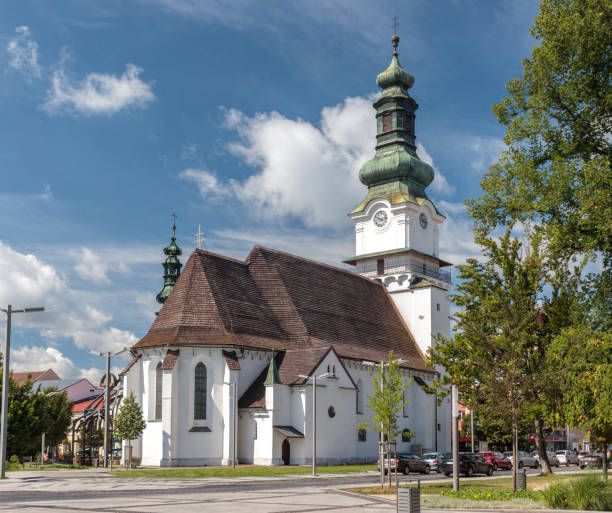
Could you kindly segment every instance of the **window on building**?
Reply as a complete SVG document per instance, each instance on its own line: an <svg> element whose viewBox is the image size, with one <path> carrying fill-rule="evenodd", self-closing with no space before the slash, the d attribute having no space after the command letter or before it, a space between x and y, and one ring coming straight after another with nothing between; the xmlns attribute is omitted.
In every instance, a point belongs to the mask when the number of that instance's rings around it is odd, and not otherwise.
<svg viewBox="0 0 612 513"><path fill-rule="evenodd" d="M398 111L396 115L396 125L398 129L404 129L405 125L405 112L401 111Z"/></svg>
<svg viewBox="0 0 612 513"><path fill-rule="evenodd" d="M408 429L406 428L402 430L401 437L402 442L410 442L412 438L412 432Z"/></svg>
<svg viewBox="0 0 612 513"><path fill-rule="evenodd" d="M333 365L332 370L332 374L335 378L336 376L336 369L335 365Z"/></svg>
<svg viewBox="0 0 612 513"><path fill-rule="evenodd" d="M366 442L366 430L364 429L358 429L358 441L361 442Z"/></svg>
<svg viewBox="0 0 612 513"><path fill-rule="evenodd" d="M388 114L383 114L383 133L388 132L392 130L392 114L390 113L386 113Z"/></svg>
<svg viewBox="0 0 612 513"><path fill-rule="evenodd" d="M163 378L162 363L158 362L155 373L155 413L154 420L162 420L162 400Z"/></svg>
<svg viewBox="0 0 612 513"><path fill-rule="evenodd" d="M254 425L253 432L253 439L256 440L257 438L257 420L255 419L253 419L253 427Z"/></svg>
<svg viewBox="0 0 612 513"><path fill-rule="evenodd" d="M437 311L440 311L440 303L437 303L436 306Z"/></svg>
<svg viewBox="0 0 612 513"><path fill-rule="evenodd" d="M356 399L356 413L358 414L362 414L363 412L363 388L362 381L360 378L357 382Z"/></svg>
<svg viewBox="0 0 612 513"><path fill-rule="evenodd" d="M194 420L206 420L207 400L207 370L205 365L201 361L195 366L194 381Z"/></svg>
<svg viewBox="0 0 612 513"><path fill-rule="evenodd" d="M384 259L378 259L377 262L377 274L379 275L383 275L385 270L384 267Z"/></svg>
<svg viewBox="0 0 612 513"><path fill-rule="evenodd" d="M403 408L403 416L405 417L409 417L410 406L409 389L408 387L403 393L403 399L404 403Z"/></svg>

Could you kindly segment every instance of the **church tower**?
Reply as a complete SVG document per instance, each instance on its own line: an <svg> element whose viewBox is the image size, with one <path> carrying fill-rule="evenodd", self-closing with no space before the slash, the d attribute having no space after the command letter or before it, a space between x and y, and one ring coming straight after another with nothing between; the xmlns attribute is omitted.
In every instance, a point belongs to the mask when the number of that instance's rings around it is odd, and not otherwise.
<svg viewBox="0 0 612 513"><path fill-rule="evenodd" d="M156 301L161 304L164 304L171 292L180 274L182 264L178 258L182 253L181 248L177 245L175 232L176 228L175 221L173 222L172 231L171 242L163 251L166 256L166 258L162 265L164 269L164 285L162 290L156 297Z"/></svg>
<svg viewBox="0 0 612 513"><path fill-rule="evenodd" d="M399 36L393 35L392 42L394 49L391 62L387 69L378 75L376 83L383 91L373 105L376 110L377 138L375 157L361 167L359 174L360 181L369 188L366 197L349 215L355 224L356 244L355 257L344 261L357 267L357 272L363 276L380 281L384 284L423 353L434 344L436 334L450 337L449 306L448 293L451 281L449 264L439 258L439 229L445 218L428 198L425 189L434 180L434 169L417 156L415 140L415 115L418 105L408 92L414 83L414 77L401 67L398 57Z"/></svg>

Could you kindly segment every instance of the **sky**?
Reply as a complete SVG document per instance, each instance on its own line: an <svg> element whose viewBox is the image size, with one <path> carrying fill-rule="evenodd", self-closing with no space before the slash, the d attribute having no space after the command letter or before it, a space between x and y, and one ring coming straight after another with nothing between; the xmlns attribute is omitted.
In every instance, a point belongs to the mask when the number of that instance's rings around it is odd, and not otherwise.
<svg viewBox="0 0 612 513"><path fill-rule="evenodd" d="M206 249L244 260L255 243L337 265L354 254L354 228L346 214L365 198L366 189L358 180L358 168L374 154L376 77L391 61L392 16L398 16L399 56L402 66L416 78L410 93L418 103L416 128L419 156L434 166L437 175L427 193L447 218L441 233L440 257L457 265L477 253L463 201L480 194L479 179L504 149L504 130L492 115L492 104L505 96L505 83L521 73L521 59L528 57L534 42L529 32L538 8L536 0L398 0L385 2L358 0L5 0L0 7L0 308L45 305L46 312L13 316L11 370L18 371L53 369L63 378L86 377L97 383L102 373L103 360L89 351L114 351L131 345L145 334L159 308L154 296L162 289L162 250L169 242L173 212L177 216L177 237L185 262L195 247L194 235L201 225ZM129 360L125 354L112 360L117 372Z"/></svg>

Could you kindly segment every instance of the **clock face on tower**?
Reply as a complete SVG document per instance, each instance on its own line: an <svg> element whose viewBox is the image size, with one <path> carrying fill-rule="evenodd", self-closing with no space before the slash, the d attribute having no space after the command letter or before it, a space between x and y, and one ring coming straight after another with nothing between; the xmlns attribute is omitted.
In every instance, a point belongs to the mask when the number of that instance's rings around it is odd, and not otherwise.
<svg viewBox="0 0 612 513"><path fill-rule="evenodd" d="M422 229L426 229L428 224L428 220L427 216L423 213L421 213L419 217L419 222Z"/></svg>
<svg viewBox="0 0 612 513"><path fill-rule="evenodd" d="M373 220L374 224L379 228L381 228L386 225L388 218L387 214L384 210L380 210L374 215Z"/></svg>

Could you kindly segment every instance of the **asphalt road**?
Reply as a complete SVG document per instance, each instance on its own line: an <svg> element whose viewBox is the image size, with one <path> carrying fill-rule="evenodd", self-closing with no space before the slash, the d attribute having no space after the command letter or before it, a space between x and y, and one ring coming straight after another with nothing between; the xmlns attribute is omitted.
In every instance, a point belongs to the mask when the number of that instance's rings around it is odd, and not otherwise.
<svg viewBox="0 0 612 513"><path fill-rule="evenodd" d="M330 488L346 488L376 484L378 480L377 474L372 473L341 477L330 475L321 476L314 479L307 476L297 479L272 478L268 480L240 480L222 482L214 481L182 479L179 487L166 486L154 488L155 481L162 483L164 479L153 478L147 479L134 479L134 488L129 488L130 478L105 478L106 483L114 482L122 488L98 489L90 488L87 479L83 479L79 490L62 490L52 485L55 479L80 479L77 471L70 476L65 472L44 471L45 476L31 478L48 481L50 486L43 486L36 490L24 488L10 491L0 491L0 503L6 502L13 503L39 501L43 500L48 501L92 500L108 498L110 494L115 499L142 496L143 490L149 496L166 496L190 493L227 494L231 488L231 492L251 492L267 490L305 487ZM400 475L401 482L410 481L450 481L444 474L433 473L428 475L412 474L408 476ZM555 473L575 472L579 470L576 466L554 468ZM496 471L493 477L511 477L511 471ZM483 475L470 478L461 476L461 482L465 483L475 479L486 479ZM539 469L527 469L527 475L539 475ZM145 490L142 486L143 480L152 485Z"/></svg>

